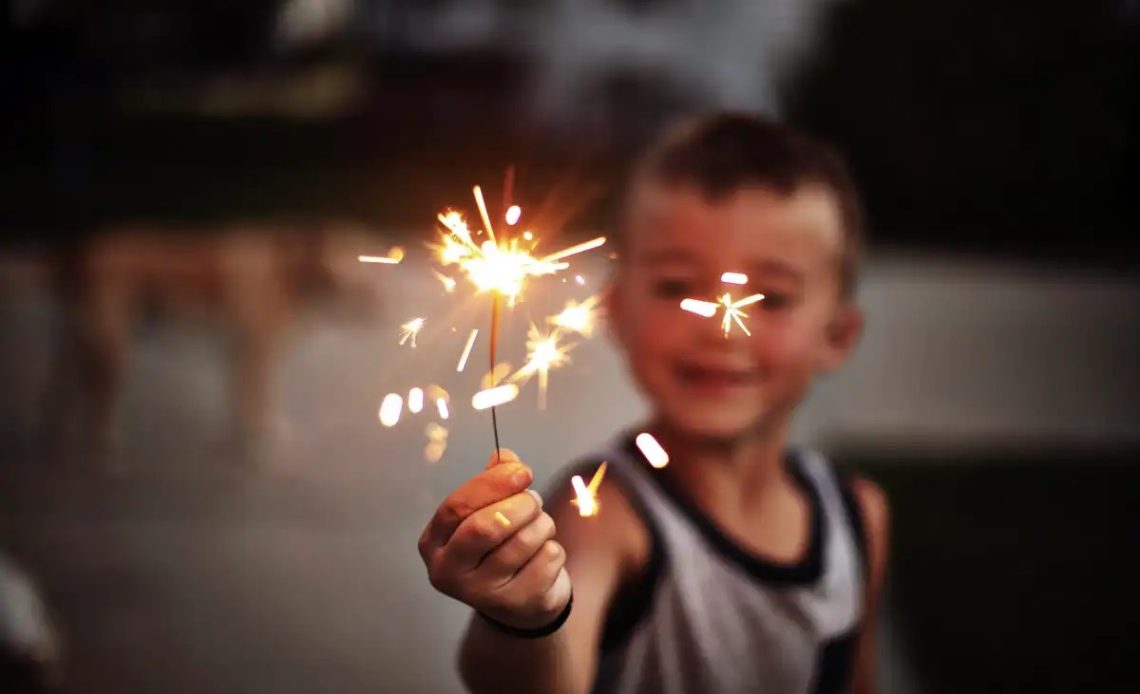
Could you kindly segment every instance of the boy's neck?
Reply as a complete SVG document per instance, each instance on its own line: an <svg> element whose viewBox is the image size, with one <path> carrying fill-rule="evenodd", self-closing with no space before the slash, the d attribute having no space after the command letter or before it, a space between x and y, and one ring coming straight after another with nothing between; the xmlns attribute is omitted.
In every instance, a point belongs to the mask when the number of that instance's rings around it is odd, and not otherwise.
<svg viewBox="0 0 1140 694"><path fill-rule="evenodd" d="M732 439L714 439L691 436L658 422L652 423L650 430L670 455L669 474L698 500L711 501L749 506L754 502L788 483L788 475L784 462L787 438L788 421L780 421Z"/></svg>

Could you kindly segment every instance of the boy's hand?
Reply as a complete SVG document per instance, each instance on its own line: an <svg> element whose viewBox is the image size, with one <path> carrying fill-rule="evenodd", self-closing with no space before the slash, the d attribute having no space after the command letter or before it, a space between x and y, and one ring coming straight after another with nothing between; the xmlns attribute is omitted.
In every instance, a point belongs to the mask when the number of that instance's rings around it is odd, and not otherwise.
<svg viewBox="0 0 1140 694"><path fill-rule="evenodd" d="M555 526L552 517L543 511L541 497L528 487L533 478L531 471L510 450L502 449L499 457L493 454L486 470L472 478L444 500L421 535L419 549L433 586L438 590L509 626L525 629L541 627L553 621L566 606L571 592L570 578L564 567L566 555L561 545L554 540Z"/></svg>

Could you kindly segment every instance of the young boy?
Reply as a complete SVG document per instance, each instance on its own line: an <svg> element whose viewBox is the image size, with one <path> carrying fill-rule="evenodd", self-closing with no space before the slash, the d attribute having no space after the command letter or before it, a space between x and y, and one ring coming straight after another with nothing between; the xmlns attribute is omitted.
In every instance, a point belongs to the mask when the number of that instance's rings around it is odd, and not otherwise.
<svg viewBox="0 0 1140 694"><path fill-rule="evenodd" d="M653 434L671 458L661 470L650 467L629 435L582 466L587 475L604 458L610 471L598 493L601 516L583 519L569 502L574 493L564 481L546 502L531 489L532 473L510 450L444 500L419 541L432 586L476 609L460 653L460 673L471 690L492 692L822 692L871 690L872 619L887 557L887 506L882 491L866 480L838 477L816 453L786 449L789 423L814 376L839 368L859 337L862 318L852 299L860 219L856 196L844 166L827 148L769 120L745 115L717 115L675 132L650 151L636 171L624 204L621 261L607 298L610 327L639 386L652 404L652 420L639 430ZM736 299L759 292L765 299L744 309L750 336L736 326L725 336L720 314L708 319L679 309L685 297L713 301L727 291ZM746 273L747 287L722 284L723 272Z"/></svg>

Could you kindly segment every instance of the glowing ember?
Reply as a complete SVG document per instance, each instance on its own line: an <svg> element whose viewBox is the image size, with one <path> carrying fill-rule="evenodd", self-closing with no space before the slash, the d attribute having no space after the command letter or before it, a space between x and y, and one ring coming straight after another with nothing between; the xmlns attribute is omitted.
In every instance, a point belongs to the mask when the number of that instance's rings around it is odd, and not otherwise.
<svg viewBox="0 0 1140 694"><path fill-rule="evenodd" d="M742 273L730 272L726 272L721 275L721 281L724 283L739 285L745 285L748 281L748 276Z"/></svg>
<svg viewBox="0 0 1140 694"><path fill-rule="evenodd" d="M462 372L465 367L472 348L478 333L478 329L473 329L471 332L463 350L457 365L456 372Z"/></svg>
<svg viewBox="0 0 1140 694"><path fill-rule="evenodd" d="M424 402L424 392L421 388L415 387L409 390L407 401L408 410L412 413L418 413L422 411Z"/></svg>
<svg viewBox="0 0 1140 694"><path fill-rule="evenodd" d="M564 348L559 344L560 334L557 330L549 334L543 334L535 325L529 327L526 346L528 351L528 361L520 370L511 376L511 381L525 381L537 373L539 377L539 409L545 409L549 370L568 362L568 348Z"/></svg>
<svg viewBox="0 0 1140 694"><path fill-rule="evenodd" d="M500 405L513 401L518 396L519 390L516 384L511 383L496 387L479 391L472 397L472 407L476 410L481 410Z"/></svg>
<svg viewBox="0 0 1140 694"><path fill-rule="evenodd" d="M401 330L399 343L401 346L410 340L410 346L414 348L416 345L416 337L422 328L426 320L425 318L419 317L411 320L401 326Z"/></svg>
<svg viewBox="0 0 1140 694"><path fill-rule="evenodd" d="M765 299L763 294L755 294L734 302L729 294L725 293L720 299L720 303L724 308L724 315L722 323L722 328L726 338L729 334L731 327L730 321L735 322L746 335L751 336L750 332L744 324L741 318L747 318L747 314L740 310L740 308Z"/></svg>
<svg viewBox="0 0 1140 694"><path fill-rule="evenodd" d="M550 323L558 327L578 333L589 338L593 333L595 327L597 315L597 306L600 301L600 296L595 295L580 303L569 301L564 309L559 314L547 319Z"/></svg>
<svg viewBox="0 0 1140 694"><path fill-rule="evenodd" d="M684 310L707 318L714 316L718 309L718 304L713 302L709 302L691 298L687 298L681 301L680 307Z"/></svg>
<svg viewBox="0 0 1140 694"><path fill-rule="evenodd" d="M589 484L585 484L583 478L578 475L572 476L571 483L575 493L575 498L570 502L577 506L581 517L596 516L601 506L598 502L597 495L607 467L607 462L603 461L595 472Z"/></svg>
<svg viewBox="0 0 1140 694"><path fill-rule="evenodd" d="M645 457L652 467L659 469L665 467L669 461L669 456L656 439L650 433L641 433L635 439L635 444Z"/></svg>
<svg viewBox="0 0 1140 694"><path fill-rule="evenodd" d="M402 409L403 403L401 396L395 393L390 393L384 397L381 403L378 414L380 423L386 427L391 427L398 423Z"/></svg>
<svg viewBox="0 0 1140 694"><path fill-rule="evenodd" d="M518 222L521 216L521 208L517 205L512 205L507 210L505 214L505 220L508 225L513 226Z"/></svg>
<svg viewBox="0 0 1140 694"><path fill-rule="evenodd" d="M433 270L434 275L441 283L447 293L453 293L457 283L455 279Z"/></svg>
<svg viewBox="0 0 1140 694"><path fill-rule="evenodd" d="M446 449L447 443L448 431L445 427L433 422L426 426L424 431L427 438L428 442L424 450L424 455L426 460L431 463L438 462L441 458Z"/></svg>

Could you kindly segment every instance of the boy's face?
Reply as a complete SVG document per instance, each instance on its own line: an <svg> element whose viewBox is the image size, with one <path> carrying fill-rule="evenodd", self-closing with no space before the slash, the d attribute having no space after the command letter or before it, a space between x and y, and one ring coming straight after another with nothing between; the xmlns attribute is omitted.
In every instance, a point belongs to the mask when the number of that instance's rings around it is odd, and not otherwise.
<svg viewBox="0 0 1140 694"><path fill-rule="evenodd" d="M804 395L814 375L838 367L852 347L862 324L857 308L840 298L839 262L842 243L840 214L833 197L824 187L802 186L789 196L760 187L742 188L719 200L709 201L695 187L646 184L634 191L628 211L623 264L609 297L611 329L625 350L636 381L654 403L656 414L685 435L731 441L784 421ZM682 310L678 305L685 297L714 302L727 291L735 300L758 292L765 300L743 308L750 337L733 324L727 338L722 330L723 307L709 319ZM747 274L747 286L723 284L720 277L725 271Z"/></svg>

